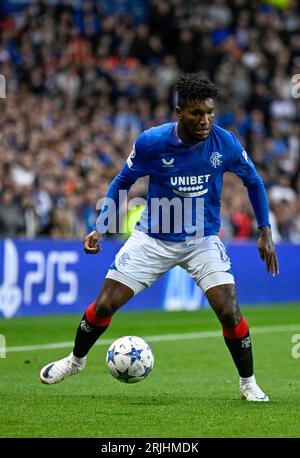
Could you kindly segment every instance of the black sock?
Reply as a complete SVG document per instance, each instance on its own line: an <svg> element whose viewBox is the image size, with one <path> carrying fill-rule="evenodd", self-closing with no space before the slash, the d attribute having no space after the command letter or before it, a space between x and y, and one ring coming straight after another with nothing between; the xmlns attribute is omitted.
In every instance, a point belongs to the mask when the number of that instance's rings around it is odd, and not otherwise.
<svg viewBox="0 0 300 458"><path fill-rule="evenodd" d="M78 328L75 339L75 343L73 351L74 356L81 358L87 355L88 352L98 339L105 331L109 326L98 326L90 325L86 318L85 313Z"/></svg>
<svg viewBox="0 0 300 458"><path fill-rule="evenodd" d="M224 337L225 342L231 354L238 371L239 375L244 378L252 376L254 372L253 367L253 358L252 347L249 330L246 335L241 339L231 339Z"/></svg>

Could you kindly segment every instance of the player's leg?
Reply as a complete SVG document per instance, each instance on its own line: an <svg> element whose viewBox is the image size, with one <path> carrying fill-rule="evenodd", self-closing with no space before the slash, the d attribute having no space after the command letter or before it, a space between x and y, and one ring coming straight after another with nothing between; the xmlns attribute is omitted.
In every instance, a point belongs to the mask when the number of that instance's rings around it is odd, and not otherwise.
<svg viewBox="0 0 300 458"><path fill-rule="evenodd" d="M222 325L224 340L230 352L237 369L240 376L240 387L243 398L252 401L268 401L268 397L262 392L256 383L254 375L253 364L253 354L249 328L246 320L242 315L236 297L235 284L221 284L207 289L206 296L211 306ZM206 277L206 285L209 286L209 276L214 277L212 284L216 282L216 277L222 278L222 272L216 272Z"/></svg>
<svg viewBox="0 0 300 458"><path fill-rule="evenodd" d="M114 280L107 278L104 283L103 287L98 297L86 310L77 330L73 352L65 358L48 364L40 370L40 378L43 383L48 384L58 383L67 377L75 374L81 371L85 366L87 358L87 354L98 339L107 329L112 319L113 314L133 296L134 291L126 285Z"/></svg>
<svg viewBox="0 0 300 458"><path fill-rule="evenodd" d="M102 289L97 299L87 308L83 317L77 330L73 352L74 356L78 358L83 358L98 339L107 329L112 319L113 314L122 306L127 303L130 298L134 295L134 291L126 285L121 283L118 281L106 278Z"/></svg>
<svg viewBox="0 0 300 458"><path fill-rule="evenodd" d="M187 253L187 259L182 264L205 294L209 302L219 319L222 325L224 338L240 376L240 387L243 394L246 399L259 401L268 399L256 385L253 370L253 359L252 348L248 325L246 320L242 315L236 298L235 283L234 278L231 272L231 263L224 246L217 236L208 236L199 242L194 244L192 249L192 253ZM250 392L248 389L250 385Z"/></svg>
<svg viewBox="0 0 300 458"><path fill-rule="evenodd" d="M117 254L115 260L108 271L103 288L98 297L86 310L77 330L73 352L67 357L45 366L40 373L40 378L43 383L50 384L59 382L68 376L76 373L84 368L87 354L98 338L105 332L111 321L113 314L133 296L155 282L162 274L170 269L176 263L175 256L172 260L172 254L166 254L166 250L162 243L139 231L134 231L130 237Z"/></svg>

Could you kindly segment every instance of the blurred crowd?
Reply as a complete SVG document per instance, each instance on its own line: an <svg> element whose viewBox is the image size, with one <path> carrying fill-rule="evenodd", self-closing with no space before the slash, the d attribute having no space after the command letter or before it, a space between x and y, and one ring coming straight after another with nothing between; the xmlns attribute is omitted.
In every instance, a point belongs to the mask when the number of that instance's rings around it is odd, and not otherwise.
<svg viewBox="0 0 300 458"><path fill-rule="evenodd" d="M41 0L32 2L20 11L0 18L0 73L6 77L6 98L0 99L0 236L31 238L47 236L54 238L80 238L93 228L97 212L95 206L98 199L105 194L109 183L121 168L131 150L133 141L140 132L149 127L174 120L174 83L182 72L205 71L219 87L216 123L236 133L261 174L268 192L275 242L285 240L300 244L300 98L293 75L300 74L300 5L298 0L271 2L230 0L155 0L130 2L136 9L118 11L118 1L114 11L108 11L106 1ZM222 235L224 240L247 239L256 236L256 225L246 191L238 178L231 174L225 174L222 207ZM145 197L148 181L142 178L132 187L131 196Z"/></svg>

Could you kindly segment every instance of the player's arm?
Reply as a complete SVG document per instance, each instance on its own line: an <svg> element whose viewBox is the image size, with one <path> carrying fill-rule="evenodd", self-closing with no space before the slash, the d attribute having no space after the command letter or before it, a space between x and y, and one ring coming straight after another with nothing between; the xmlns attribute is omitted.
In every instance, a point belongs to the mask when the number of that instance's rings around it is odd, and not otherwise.
<svg viewBox="0 0 300 458"><path fill-rule="evenodd" d="M120 193L120 191L128 191L137 179L148 174L147 169L147 139L144 133L138 137L126 162L119 174L114 178L109 187L101 210L96 222L94 230L85 236L83 240L84 247L84 251L89 254L95 254L101 251L100 242L103 236L107 231L112 222L116 217L126 198L127 193Z"/></svg>
<svg viewBox="0 0 300 458"><path fill-rule="evenodd" d="M272 274L274 276L279 273L279 266L275 247L272 238L271 230L270 226L266 226L259 228L260 232L258 240L258 248L261 258L266 264L267 272Z"/></svg>
<svg viewBox="0 0 300 458"><path fill-rule="evenodd" d="M279 266L275 247L273 242L270 222L269 221L269 211L267 197L264 185L260 177L258 181L248 186L248 195L255 214L258 226L259 235L257 244L261 259L265 262L266 266L267 272L272 274L274 276L279 273Z"/></svg>
<svg viewBox="0 0 300 458"><path fill-rule="evenodd" d="M132 185L136 180L127 170L128 167L126 163L123 168L117 176L113 180L110 185L101 210L96 222L94 230L85 236L83 241L84 245L84 251L89 254L95 254L101 251L100 242L103 236L107 231L114 218L116 218L117 214L123 203L119 197L119 191L128 191Z"/></svg>
<svg viewBox="0 0 300 458"><path fill-rule="evenodd" d="M261 259L265 262L267 272L272 274L274 276L279 273L279 266L275 247L273 241L271 227L269 219L269 209L266 191L262 180L253 163L238 141L233 137L232 161L228 170L233 172L240 177L247 188L249 197L256 219L259 232L258 242L257 244Z"/></svg>

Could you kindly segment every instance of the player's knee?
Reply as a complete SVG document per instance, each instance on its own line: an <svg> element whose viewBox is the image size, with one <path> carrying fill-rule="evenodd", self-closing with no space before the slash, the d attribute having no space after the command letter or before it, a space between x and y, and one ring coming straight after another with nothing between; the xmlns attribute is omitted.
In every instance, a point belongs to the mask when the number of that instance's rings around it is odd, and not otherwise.
<svg viewBox="0 0 300 458"><path fill-rule="evenodd" d="M239 323L241 318L241 314L238 307L233 306L229 305L230 306L225 306L219 313L219 318L223 326L227 328L232 328L236 327Z"/></svg>
<svg viewBox="0 0 300 458"><path fill-rule="evenodd" d="M96 315L100 318L104 318L112 316L118 308L113 300L113 298L103 298L99 297L95 302L94 308Z"/></svg>
<svg viewBox="0 0 300 458"><path fill-rule="evenodd" d="M123 305L124 305L133 294L133 292L127 287L121 285L117 282L113 280L107 279L104 286L95 302L94 309L96 314L99 318L103 318L110 317Z"/></svg>
<svg viewBox="0 0 300 458"><path fill-rule="evenodd" d="M233 328L238 325L241 318L241 313L237 301L236 297L235 288L231 285L224 285L217 288L213 291L214 295L210 298L214 309L220 321L223 326L229 328Z"/></svg>
<svg viewBox="0 0 300 458"><path fill-rule="evenodd" d="M108 294L104 291L95 302L95 307L94 305L95 312L98 317L102 317L105 318L111 316L117 311L120 306L122 302L122 298L120 297L119 296L117 291L111 294Z"/></svg>

